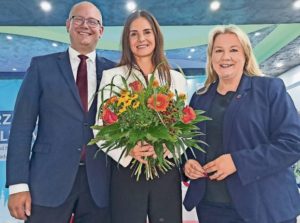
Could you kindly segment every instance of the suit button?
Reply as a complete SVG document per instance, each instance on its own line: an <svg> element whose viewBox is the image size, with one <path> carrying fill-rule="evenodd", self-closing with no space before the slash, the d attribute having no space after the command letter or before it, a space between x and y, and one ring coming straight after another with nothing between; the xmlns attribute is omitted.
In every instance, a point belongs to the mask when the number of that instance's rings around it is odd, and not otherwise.
<svg viewBox="0 0 300 223"><path fill-rule="evenodd" d="M84 126L88 126L88 123L84 123Z"/></svg>
<svg viewBox="0 0 300 223"><path fill-rule="evenodd" d="M82 148L77 148L77 150L81 152Z"/></svg>

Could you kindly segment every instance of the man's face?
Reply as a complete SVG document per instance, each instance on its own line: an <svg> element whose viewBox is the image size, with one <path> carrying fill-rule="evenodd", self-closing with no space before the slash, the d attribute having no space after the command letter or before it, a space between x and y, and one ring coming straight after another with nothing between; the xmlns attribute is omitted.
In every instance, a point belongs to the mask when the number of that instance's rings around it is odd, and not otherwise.
<svg viewBox="0 0 300 223"><path fill-rule="evenodd" d="M82 54L86 54L91 52L96 49L97 43L103 32L102 24L98 24L98 21L101 21L101 16L99 12L95 6L88 4L81 4L74 8L70 17L66 22L66 26L69 33L71 43L71 47L77 51ZM94 24L96 20L97 24Z"/></svg>

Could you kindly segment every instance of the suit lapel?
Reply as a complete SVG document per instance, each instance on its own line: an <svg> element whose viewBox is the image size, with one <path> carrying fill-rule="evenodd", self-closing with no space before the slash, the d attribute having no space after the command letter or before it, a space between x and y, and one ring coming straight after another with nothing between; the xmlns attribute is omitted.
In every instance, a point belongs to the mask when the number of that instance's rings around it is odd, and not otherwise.
<svg viewBox="0 0 300 223"><path fill-rule="evenodd" d="M98 91L100 90L99 88L102 77L103 70L107 69L106 68L105 64L106 64L104 59L101 57L99 57L96 53L96 80L97 82L96 91L94 95L93 103L92 108L93 106L93 105L97 103L97 99Z"/></svg>
<svg viewBox="0 0 300 223"><path fill-rule="evenodd" d="M58 57L58 62L62 75L63 73L63 78L64 78L71 92L75 99L78 103L81 108L82 108L81 102L78 90L76 84L73 74L70 62L69 55L68 51L61 53Z"/></svg>
<svg viewBox="0 0 300 223"><path fill-rule="evenodd" d="M207 112L208 111L210 107L214 97L215 97L217 85L218 82L214 82L209 88L207 92L203 94L198 96L197 99L191 105L194 109L199 110L203 110ZM201 162L199 163L204 164L206 159L206 154L201 152L199 152L197 156L197 159ZM203 122L198 123L198 127L199 127L201 132L206 133L206 131L207 121ZM205 142L206 142L206 135L203 135L199 136L199 139Z"/></svg>
<svg viewBox="0 0 300 223"><path fill-rule="evenodd" d="M196 109L200 109L206 111L210 108L212 102L214 97L215 97L217 85L218 85L218 82L216 82L211 85L206 93L200 96L201 98L198 103L194 105Z"/></svg>
<svg viewBox="0 0 300 223"><path fill-rule="evenodd" d="M242 104L245 100L246 96L251 88L251 77L244 75L243 75L239 86L237 90L237 92L232 100L225 113L224 120L223 128L224 152L228 152L228 146L229 140L231 136L233 128L233 123L238 111L241 108Z"/></svg>
<svg viewBox="0 0 300 223"><path fill-rule="evenodd" d="M98 89L100 84L101 78L102 80L103 65L104 62L101 60L104 60L100 57L96 56L96 68L97 84L97 91Z"/></svg>

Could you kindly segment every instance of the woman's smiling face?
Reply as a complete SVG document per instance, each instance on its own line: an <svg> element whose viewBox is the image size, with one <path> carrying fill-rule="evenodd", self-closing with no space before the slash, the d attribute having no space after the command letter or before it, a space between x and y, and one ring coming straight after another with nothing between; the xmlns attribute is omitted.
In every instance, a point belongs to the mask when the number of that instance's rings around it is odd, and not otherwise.
<svg viewBox="0 0 300 223"><path fill-rule="evenodd" d="M239 40L235 34L229 33L224 34L220 34L215 38L213 46L212 57L212 62L213 68L217 74L219 78L224 80L233 79L243 74L245 62L246 60L244 51L242 46Z"/></svg>
<svg viewBox="0 0 300 223"><path fill-rule="evenodd" d="M129 38L130 48L133 54L136 58L147 57L152 57L155 47L155 38L152 27L151 26L149 22L145 18L141 17L139 17L131 23L130 27Z"/></svg>

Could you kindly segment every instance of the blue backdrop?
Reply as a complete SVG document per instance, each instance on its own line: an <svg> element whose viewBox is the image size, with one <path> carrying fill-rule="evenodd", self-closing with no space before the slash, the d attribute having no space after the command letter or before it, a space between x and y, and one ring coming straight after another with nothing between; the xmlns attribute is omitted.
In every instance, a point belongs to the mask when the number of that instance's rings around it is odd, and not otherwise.
<svg viewBox="0 0 300 223"><path fill-rule="evenodd" d="M5 188L6 155L9 132L12 119L12 115L15 101L22 79L18 79L24 75L24 73L17 73L13 76L9 73L1 73L0 76L0 213L1 223L7 223L18 222L11 218L7 210L8 189ZM6 79L9 77L11 79Z"/></svg>

